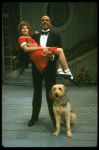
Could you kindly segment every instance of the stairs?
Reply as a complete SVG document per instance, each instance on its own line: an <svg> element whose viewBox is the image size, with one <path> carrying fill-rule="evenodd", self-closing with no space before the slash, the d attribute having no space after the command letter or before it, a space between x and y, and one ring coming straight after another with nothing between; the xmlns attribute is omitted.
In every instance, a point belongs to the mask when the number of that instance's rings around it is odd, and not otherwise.
<svg viewBox="0 0 99 150"><path fill-rule="evenodd" d="M14 78L10 78L3 81L5 82L2 83L7 84L16 85L29 86L33 86L33 81L31 71L32 73L32 69L28 68L30 69L24 69L24 70L23 74L18 77L13 79ZM73 83L67 79L68 80L64 79L57 79L57 84L63 84L67 86L68 85L74 85L74 83ZM43 86L46 86L44 84L44 80L43 82Z"/></svg>

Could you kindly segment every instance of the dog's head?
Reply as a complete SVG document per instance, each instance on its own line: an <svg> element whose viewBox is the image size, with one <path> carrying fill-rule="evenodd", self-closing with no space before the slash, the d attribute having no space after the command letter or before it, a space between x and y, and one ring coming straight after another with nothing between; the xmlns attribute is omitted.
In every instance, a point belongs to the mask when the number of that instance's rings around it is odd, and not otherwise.
<svg viewBox="0 0 99 150"><path fill-rule="evenodd" d="M66 96L67 88L62 84L57 84L53 86L51 90L51 95L54 99L55 100L59 100L65 96Z"/></svg>

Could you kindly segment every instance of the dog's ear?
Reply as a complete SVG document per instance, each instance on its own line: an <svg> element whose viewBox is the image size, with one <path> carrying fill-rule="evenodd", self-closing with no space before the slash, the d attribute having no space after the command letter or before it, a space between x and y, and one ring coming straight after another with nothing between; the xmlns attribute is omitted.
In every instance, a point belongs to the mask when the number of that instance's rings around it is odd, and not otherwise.
<svg viewBox="0 0 99 150"><path fill-rule="evenodd" d="M49 93L49 97L53 100L55 99L52 97L52 87Z"/></svg>
<svg viewBox="0 0 99 150"><path fill-rule="evenodd" d="M49 92L52 97L52 87Z"/></svg>

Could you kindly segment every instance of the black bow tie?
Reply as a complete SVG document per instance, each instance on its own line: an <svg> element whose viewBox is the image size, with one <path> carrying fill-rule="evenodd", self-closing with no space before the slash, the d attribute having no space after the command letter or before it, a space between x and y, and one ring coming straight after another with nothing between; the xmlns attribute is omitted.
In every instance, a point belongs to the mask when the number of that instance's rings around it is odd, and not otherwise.
<svg viewBox="0 0 99 150"><path fill-rule="evenodd" d="M44 34L47 35L49 31L47 32L45 32L41 31L41 34L44 35Z"/></svg>

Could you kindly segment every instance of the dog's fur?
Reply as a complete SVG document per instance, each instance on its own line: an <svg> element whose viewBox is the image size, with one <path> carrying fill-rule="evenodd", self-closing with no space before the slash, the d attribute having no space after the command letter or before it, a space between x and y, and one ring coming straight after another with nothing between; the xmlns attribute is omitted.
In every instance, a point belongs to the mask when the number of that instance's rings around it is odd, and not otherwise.
<svg viewBox="0 0 99 150"><path fill-rule="evenodd" d="M68 137L72 137L72 134L70 130L70 123L73 124L75 122L76 116L70 109L70 105L69 101L66 96L67 90L67 89L64 85L60 84L57 84L53 86L51 90L51 95L54 99L53 106L53 110L55 115L56 123L56 130L53 134L53 135L58 136L58 134L60 130L60 123L64 123L65 125L66 127L67 125L67 135Z"/></svg>

